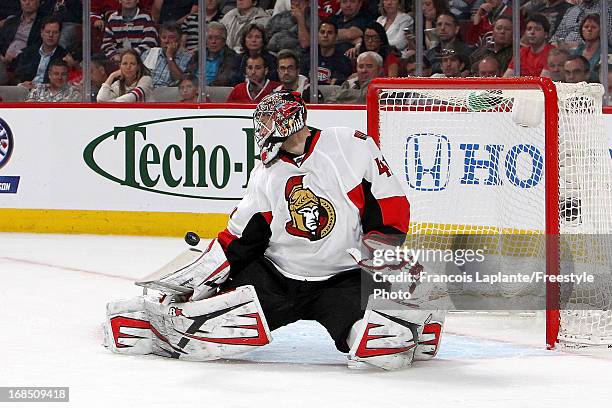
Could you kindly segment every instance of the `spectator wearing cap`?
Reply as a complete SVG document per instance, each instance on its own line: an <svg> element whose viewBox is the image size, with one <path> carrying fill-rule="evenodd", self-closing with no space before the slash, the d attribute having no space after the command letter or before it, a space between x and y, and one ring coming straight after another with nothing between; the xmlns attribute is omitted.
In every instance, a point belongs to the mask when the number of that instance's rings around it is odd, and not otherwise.
<svg viewBox="0 0 612 408"><path fill-rule="evenodd" d="M433 74L432 77L442 77L449 78L462 77L466 64L464 59L452 49L443 49L440 56L441 60L441 73Z"/></svg>
<svg viewBox="0 0 612 408"><path fill-rule="evenodd" d="M520 76L540 76L547 67L546 65L549 52L556 47L548 43L547 40L550 27L548 20L542 14L532 14L526 21L526 28L524 37L527 46L520 49ZM514 60L512 60L504 74L506 78L514 75Z"/></svg>
<svg viewBox="0 0 612 408"><path fill-rule="evenodd" d="M549 53L547 60L547 67L542 70L541 76L550 78L554 81L563 82L564 80L564 65L569 57L569 51L565 49L561 48L553 48Z"/></svg>
<svg viewBox="0 0 612 408"><path fill-rule="evenodd" d="M336 44L337 34L337 27L333 21L329 20L320 22L318 34L318 68L317 73L318 79L318 83L324 85L340 85L352 74L352 66L351 62L338 48ZM310 78L310 50L309 48L304 51L300 70L303 75Z"/></svg>
<svg viewBox="0 0 612 408"><path fill-rule="evenodd" d="M564 65L564 83L572 83L589 82L589 63L587 59L580 55L576 55L568 58Z"/></svg>
<svg viewBox="0 0 612 408"><path fill-rule="evenodd" d="M346 81L342 84L340 89L328 97L328 102L333 103L342 103L346 104L357 103L361 104L365 103L368 86L373 79L382 76L383 72L383 58L375 52L371 51L367 51L357 56L357 76Z"/></svg>
<svg viewBox="0 0 612 408"><path fill-rule="evenodd" d="M464 58L468 56L472 53L472 49L463 42L459 36L460 27L457 18L448 11L439 15L436 22L436 32L439 42L435 47L428 50L425 54L425 65L430 69L432 73L441 73L440 57L443 49L451 49Z"/></svg>

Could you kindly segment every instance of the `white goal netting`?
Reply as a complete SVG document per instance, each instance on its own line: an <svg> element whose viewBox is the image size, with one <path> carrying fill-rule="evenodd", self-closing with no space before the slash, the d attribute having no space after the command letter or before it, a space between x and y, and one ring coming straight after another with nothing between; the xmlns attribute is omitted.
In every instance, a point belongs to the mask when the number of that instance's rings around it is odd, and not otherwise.
<svg viewBox="0 0 612 408"><path fill-rule="evenodd" d="M377 111L380 146L390 166L403 183L411 204L411 234L407 246L444 250L485 248L486 262L475 265L461 265L456 272L473 276L477 270L500 271L505 276L542 271L553 265L560 275L591 276L593 281L557 285L561 296L550 303L551 287L544 282L501 283L475 283L459 288L462 294L469 294L474 302L470 306L496 308L496 303L481 301L495 296L515 301L515 309L524 309L526 296L544 299L543 309L556 304L561 310L558 337L560 341L588 344L612 344L612 172L612 156L604 130L601 101L603 90L599 84L559 84L556 89L558 121L545 111L555 99L549 91L519 82L484 88L477 80L461 82L461 89L450 80L443 79L432 88L419 84L418 79L389 84L378 90L377 107L368 106ZM551 246L545 237L558 228L560 235L552 237L559 244ZM556 166L554 182L546 182L550 174L548 166ZM553 147L545 142L551 137L558 135L558 142ZM508 302L499 304L507 309Z"/></svg>

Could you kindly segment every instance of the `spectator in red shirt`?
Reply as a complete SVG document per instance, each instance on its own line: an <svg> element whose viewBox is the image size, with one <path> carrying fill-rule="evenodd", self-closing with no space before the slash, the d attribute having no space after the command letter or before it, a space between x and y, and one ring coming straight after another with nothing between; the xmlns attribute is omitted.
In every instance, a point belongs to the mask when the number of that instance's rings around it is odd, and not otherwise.
<svg viewBox="0 0 612 408"><path fill-rule="evenodd" d="M246 64L246 78L245 82L236 85L228 97L227 102L244 103L258 103L264 97L271 93L275 87L279 87L280 83L274 82L267 79L268 71L267 61L260 55L255 56L248 56Z"/></svg>
<svg viewBox="0 0 612 408"><path fill-rule="evenodd" d="M555 47L547 42L550 29L550 24L547 18L541 14L536 13L530 16L526 21L526 28L524 37L527 46L520 49L520 76L540 76L544 69L548 69L547 64L548 53ZM512 60L508 68L504 74L504 77L508 77L513 76L514 70L514 60Z"/></svg>

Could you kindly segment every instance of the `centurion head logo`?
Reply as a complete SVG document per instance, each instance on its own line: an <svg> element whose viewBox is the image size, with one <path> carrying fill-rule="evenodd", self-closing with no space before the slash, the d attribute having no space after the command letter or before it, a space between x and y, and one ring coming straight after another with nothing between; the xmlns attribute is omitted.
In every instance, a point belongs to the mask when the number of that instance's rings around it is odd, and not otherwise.
<svg viewBox="0 0 612 408"><path fill-rule="evenodd" d="M4 120L0 119L0 169L7 164L10 159L14 146L13 137L12 133L8 125Z"/></svg>
<svg viewBox="0 0 612 408"><path fill-rule="evenodd" d="M304 175L290 177L286 183L285 192L285 197L287 201L291 220L286 223L286 231L290 234L295 236L307 238L311 241L315 241L323 238L329 234L334 227L336 217L334 208L328 200L318 196L310 189L304 187L303 183Z"/></svg>

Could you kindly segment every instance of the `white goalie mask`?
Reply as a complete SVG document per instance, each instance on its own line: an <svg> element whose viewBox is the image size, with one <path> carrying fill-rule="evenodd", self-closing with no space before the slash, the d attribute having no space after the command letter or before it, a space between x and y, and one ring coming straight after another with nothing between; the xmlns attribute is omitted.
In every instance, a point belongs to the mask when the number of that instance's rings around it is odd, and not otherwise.
<svg viewBox="0 0 612 408"><path fill-rule="evenodd" d="M261 159L264 164L268 164L277 157L282 143L289 137L305 127L306 115L306 108L302 98L299 93L283 91L281 92L273 93L263 98L257 106L253 116L255 135L255 140L259 147Z"/></svg>

